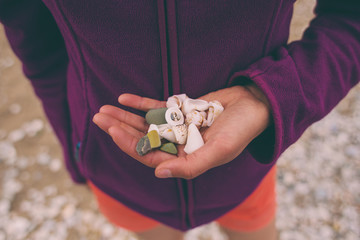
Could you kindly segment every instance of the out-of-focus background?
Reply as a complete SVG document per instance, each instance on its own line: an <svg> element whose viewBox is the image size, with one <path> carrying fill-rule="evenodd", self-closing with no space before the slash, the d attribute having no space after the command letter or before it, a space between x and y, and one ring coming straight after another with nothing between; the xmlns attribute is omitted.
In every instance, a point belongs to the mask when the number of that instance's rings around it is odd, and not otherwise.
<svg viewBox="0 0 360 240"><path fill-rule="evenodd" d="M125 240L136 239L133 234L113 226L99 214L94 200L87 187L73 184L63 166L61 151L41 108L41 104L35 96L29 83L23 75L21 69L21 64L9 48L2 26L0 26L0 240L63 240L67 239L86 240L110 239ZM276 216L281 240L330 239L360 240L360 86L358 85L350 93L328 116L308 129L300 140L286 151L278 162L278 183L277 187L279 208ZM290 42L299 38L313 16L314 0L298 0L295 5L294 18L292 22ZM218 240L225 239L219 231L216 224L213 223L190 231L186 236L186 240Z"/></svg>

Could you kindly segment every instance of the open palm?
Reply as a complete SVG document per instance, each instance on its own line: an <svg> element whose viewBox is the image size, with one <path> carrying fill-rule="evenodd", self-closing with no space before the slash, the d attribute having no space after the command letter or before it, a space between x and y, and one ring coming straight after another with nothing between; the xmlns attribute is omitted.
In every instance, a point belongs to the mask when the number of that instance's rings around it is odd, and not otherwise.
<svg viewBox="0 0 360 240"><path fill-rule="evenodd" d="M236 86L219 90L200 97L206 101L217 100L224 106L224 110L209 128L202 128L201 132L205 143L206 144L191 154L187 154L183 151L184 145L178 145L178 155L176 156L160 151L152 151L141 157L136 151L136 145L140 138L145 135L149 127L144 118L114 106L106 105L102 107L99 112L94 116L93 120L98 126L109 134L120 149L135 159L148 166L155 168L155 175L160 178L173 177L178 177L187 179L191 179L196 177L208 170L217 166L225 164L231 161L242 152L247 145L262 132L266 129L270 121L270 109L266 99L259 89L254 84L246 87ZM143 111L147 111L151 109L165 107L165 102L138 96L131 94L124 94L119 97L119 101L122 105L134 108Z"/></svg>

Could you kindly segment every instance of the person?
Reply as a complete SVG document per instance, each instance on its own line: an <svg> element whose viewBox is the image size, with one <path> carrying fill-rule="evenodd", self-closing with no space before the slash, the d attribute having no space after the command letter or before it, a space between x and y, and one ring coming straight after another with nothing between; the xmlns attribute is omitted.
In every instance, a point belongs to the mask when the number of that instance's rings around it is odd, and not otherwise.
<svg viewBox="0 0 360 240"><path fill-rule="evenodd" d="M113 223L139 233L143 239L181 239L186 230L217 220L232 239L276 239L274 179L276 161L284 150L298 139L306 128L326 115L360 79L360 2L356 0L317 0L316 16L300 40L287 44L294 0L222 1L176 1L172 0L142 1L114 1L0 0L0 17L13 50L22 61L24 73L30 80L63 147L66 165L73 180L79 183L88 183L97 197L100 209ZM177 157L156 150L142 157L136 154L135 147L137 140L145 134L144 112L152 108L162 107L169 96L185 92L189 97L220 101L226 108L212 126L204 131L205 146L186 156L181 146Z"/></svg>

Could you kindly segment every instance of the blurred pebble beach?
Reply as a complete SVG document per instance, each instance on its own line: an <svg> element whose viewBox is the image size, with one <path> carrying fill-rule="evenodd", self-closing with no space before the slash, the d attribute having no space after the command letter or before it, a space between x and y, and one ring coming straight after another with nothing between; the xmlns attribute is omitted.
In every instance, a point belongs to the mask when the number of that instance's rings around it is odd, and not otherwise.
<svg viewBox="0 0 360 240"><path fill-rule="evenodd" d="M2 27L0 24L0 240L109 240L136 240L135 235L125 230L114 227L99 213L92 195L87 187L73 184L63 165L61 150L52 130L30 85L22 73L21 64L10 49ZM278 176L277 191L278 201L277 224L281 240L330 240L334 239L351 240L360 240L360 85L357 85L348 95L329 115L309 128L297 143L291 146L278 161ZM290 41L299 39L313 16L314 0L298 0L295 4L294 18L292 22ZM186 240L226 240L214 222L190 231L186 235Z"/></svg>

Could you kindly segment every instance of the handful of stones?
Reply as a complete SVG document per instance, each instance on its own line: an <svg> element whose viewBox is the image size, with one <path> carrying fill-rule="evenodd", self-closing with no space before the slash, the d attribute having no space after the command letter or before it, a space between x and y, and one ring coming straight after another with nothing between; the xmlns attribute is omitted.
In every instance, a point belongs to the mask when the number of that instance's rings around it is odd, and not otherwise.
<svg viewBox="0 0 360 240"><path fill-rule="evenodd" d="M166 103L166 108L151 109L147 113L145 117L147 123L150 124L147 134L138 141L136 148L137 153L142 156L154 149L159 149L165 152L176 155L177 151L175 144L185 144L184 151L188 154L193 152L205 144L200 133L199 129L203 127L210 127L214 121L221 113L224 109L220 102L215 100L209 102L199 99L192 99L186 96L186 93L169 97Z"/></svg>

